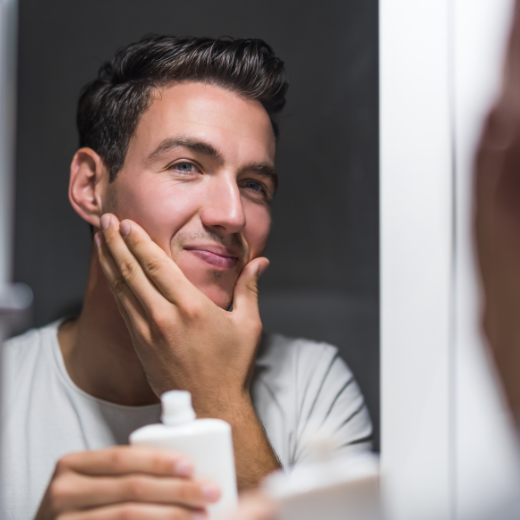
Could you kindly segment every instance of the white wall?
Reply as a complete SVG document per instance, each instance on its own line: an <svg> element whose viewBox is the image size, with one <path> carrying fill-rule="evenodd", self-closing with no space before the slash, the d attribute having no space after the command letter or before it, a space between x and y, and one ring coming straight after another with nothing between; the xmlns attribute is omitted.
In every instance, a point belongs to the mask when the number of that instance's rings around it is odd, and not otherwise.
<svg viewBox="0 0 520 520"><path fill-rule="evenodd" d="M519 463L510 426L484 354L478 328L478 288L473 262L471 236L471 173L473 153L482 118L497 86L512 0L380 0L381 273L382 462L386 477L385 487L392 517L400 519L470 519L492 508L511 494L517 484Z"/></svg>
<svg viewBox="0 0 520 520"><path fill-rule="evenodd" d="M393 518L416 520L420 518L449 519L451 509L450 486L449 362L451 333L452 303L452 172L451 125L448 56L448 29L449 3L445 0L380 0L380 222L381 244L381 336L382 468L387 477L385 487Z"/></svg>

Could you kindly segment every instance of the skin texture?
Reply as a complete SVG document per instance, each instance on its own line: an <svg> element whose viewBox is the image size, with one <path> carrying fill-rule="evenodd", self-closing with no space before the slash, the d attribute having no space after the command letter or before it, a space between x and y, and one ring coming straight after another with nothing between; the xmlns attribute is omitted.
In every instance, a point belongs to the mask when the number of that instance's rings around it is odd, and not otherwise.
<svg viewBox="0 0 520 520"><path fill-rule="evenodd" d="M508 401L518 427L520 427L520 324L518 317L520 313L520 17L520 6L516 3L512 29L505 66L502 90L485 123L478 151L475 167L475 227L476 247L482 282L483 300L482 323Z"/></svg>
<svg viewBox="0 0 520 520"><path fill-rule="evenodd" d="M100 157L90 148L79 149L72 162L69 197L77 213L98 230L93 248L82 315L60 327L59 341L67 369L73 381L90 395L127 406L155 403L162 392L172 389L190 390L197 416L222 418L232 425L239 490L254 487L265 474L280 466L251 403L249 388L257 348L262 330L258 307L258 279L269 263L261 256L268 240L270 224L270 203L276 184L274 165L275 142L269 118L261 105L218 87L199 83L182 83L156 91L131 140L123 169L112 183ZM121 509L133 518L183 518L193 516L193 504L172 487L168 504L159 501L158 478L129 498L108 489L102 504L95 504L86 517L74 512L90 501L93 488L75 477L83 468L61 471L68 463L60 461L38 514L38 520L54 518L120 518ZM94 470L89 478L101 480L112 474L113 449L80 454ZM126 466L125 478L141 474L127 459L133 450L125 449L118 455ZM58 481L67 485L59 486L62 508L57 507L52 492ZM197 503L197 514L205 503ZM151 461L160 455L149 453ZM233 312L227 311L233 301Z"/></svg>

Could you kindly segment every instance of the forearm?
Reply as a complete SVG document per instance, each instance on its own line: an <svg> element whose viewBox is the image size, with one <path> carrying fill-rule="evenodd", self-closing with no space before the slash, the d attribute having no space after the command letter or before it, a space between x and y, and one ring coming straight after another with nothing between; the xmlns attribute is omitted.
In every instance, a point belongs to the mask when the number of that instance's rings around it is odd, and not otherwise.
<svg viewBox="0 0 520 520"><path fill-rule="evenodd" d="M217 411L202 410L196 414L200 417L217 417L231 424L232 429L238 486L239 492L257 487L263 478L272 471L281 467L276 455L270 444L262 425L255 411L249 395L239 399L229 401L225 408Z"/></svg>

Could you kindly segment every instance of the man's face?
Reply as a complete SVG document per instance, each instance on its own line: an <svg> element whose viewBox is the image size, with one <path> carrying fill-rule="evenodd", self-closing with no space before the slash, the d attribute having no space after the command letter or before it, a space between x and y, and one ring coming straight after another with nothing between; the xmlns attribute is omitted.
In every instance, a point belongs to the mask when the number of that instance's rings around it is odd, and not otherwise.
<svg viewBox="0 0 520 520"><path fill-rule="evenodd" d="M215 303L225 309L230 305L235 284L242 269L250 260L261 255L266 247L270 226L270 202L275 190L274 166L275 140L268 115L258 102L247 100L219 87L201 83L190 82L178 84L155 91L151 104L140 120L131 140L123 168L108 188L104 210L113 212L120 219L128 218L140 224L157 244L170 255L190 281Z"/></svg>

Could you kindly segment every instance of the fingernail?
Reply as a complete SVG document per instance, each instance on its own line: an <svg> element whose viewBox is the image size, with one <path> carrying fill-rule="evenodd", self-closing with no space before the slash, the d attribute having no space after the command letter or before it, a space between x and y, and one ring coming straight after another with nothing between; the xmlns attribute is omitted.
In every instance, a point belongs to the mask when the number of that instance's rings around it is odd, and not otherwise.
<svg viewBox="0 0 520 520"><path fill-rule="evenodd" d="M202 486L202 492L204 497L207 501L212 502L217 501L220 496L220 488L215 485L211 483L207 483Z"/></svg>
<svg viewBox="0 0 520 520"><path fill-rule="evenodd" d="M259 267L257 273L258 278L260 278L262 276L269 266L269 262L263 262Z"/></svg>
<svg viewBox="0 0 520 520"><path fill-rule="evenodd" d="M97 248L101 247L101 246L103 242L103 237L102 233L99 232L95 234L94 238Z"/></svg>
<svg viewBox="0 0 520 520"><path fill-rule="evenodd" d="M175 463L175 473L179 476L188 477L192 476L194 469L193 464L187 459L181 459Z"/></svg>
<svg viewBox="0 0 520 520"><path fill-rule="evenodd" d="M109 227L110 223L110 216L106 214L101 217L101 226L103 230L105 230Z"/></svg>
<svg viewBox="0 0 520 520"><path fill-rule="evenodd" d="M192 516L193 519L196 520L207 520L208 518L208 516L206 512L194 512Z"/></svg>
<svg viewBox="0 0 520 520"><path fill-rule="evenodd" d="M122 235L126 237L130 232L131 231L131 227L129 223L126 221L124 221L120 223L120 231Z"/></svg>

